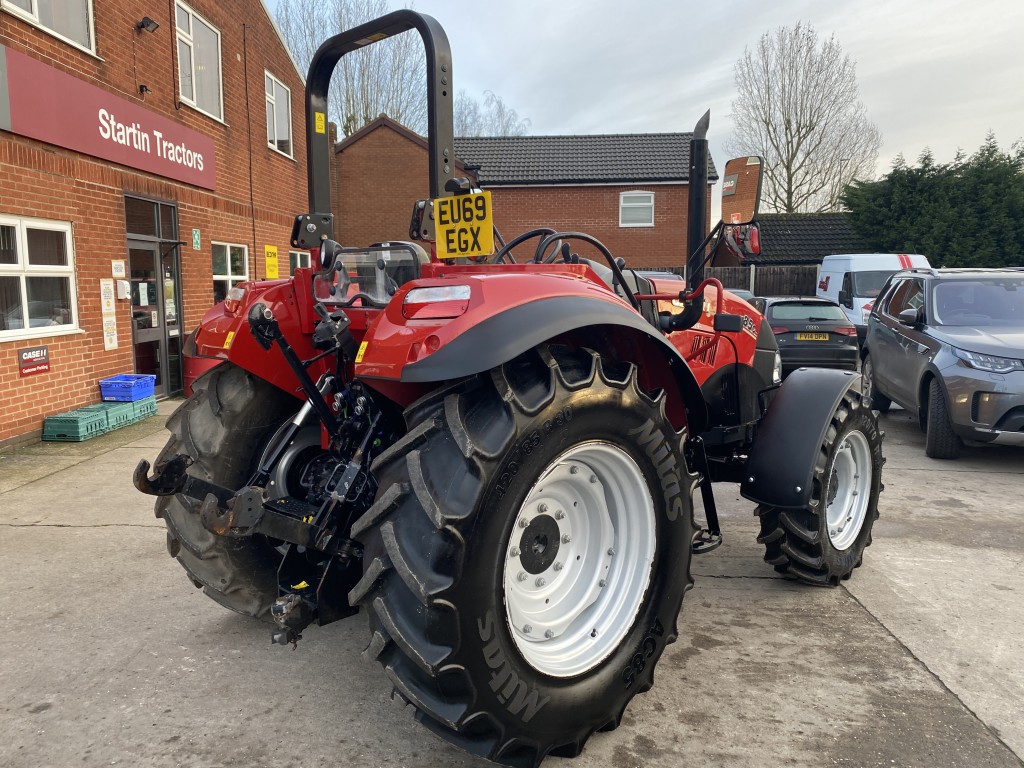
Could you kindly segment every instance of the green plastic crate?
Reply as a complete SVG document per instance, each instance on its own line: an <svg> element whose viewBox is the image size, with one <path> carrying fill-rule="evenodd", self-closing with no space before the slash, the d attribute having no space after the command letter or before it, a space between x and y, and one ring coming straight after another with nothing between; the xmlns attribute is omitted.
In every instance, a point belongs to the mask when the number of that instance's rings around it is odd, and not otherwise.
<svg viewBox="0 0 1024 768"><path fill-rule="evenodd" d="M108 431L108 423L106 411L98 406L87 406L87 407L48 417L44 421L43 441L83 441L103 434Z"/></svg>
<svg viewBox="0 0 1024 768"><path fill-rule="evenodd" d="M133 401L127 404L133 407L134 416L133 421L139 421L152 415L157 412L156 396L151 396L141 400Z"/></svg>
<svg viewBox="0 0 1024 768"><path fill-rule="evenodd" d="M134 423L137 419L133 402L108 402L95 407L104 409L106 413L108 430L117 429Z"/></svg>

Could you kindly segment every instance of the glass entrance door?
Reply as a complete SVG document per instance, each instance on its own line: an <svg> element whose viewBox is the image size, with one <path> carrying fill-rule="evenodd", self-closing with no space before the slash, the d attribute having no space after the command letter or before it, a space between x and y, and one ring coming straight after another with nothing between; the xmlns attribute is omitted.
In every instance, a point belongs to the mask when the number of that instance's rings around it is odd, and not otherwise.
<svg viewBox="0 0 1024 768"><path fill-rule="evenodd" d="M133 341L136 373L156 375L155 394L163 397L182 389L181 360L181 324L179 278L176 246L170 246L167 253L161 253L161 249L169 246L156 243L128 240L132 311Z"/></svg>

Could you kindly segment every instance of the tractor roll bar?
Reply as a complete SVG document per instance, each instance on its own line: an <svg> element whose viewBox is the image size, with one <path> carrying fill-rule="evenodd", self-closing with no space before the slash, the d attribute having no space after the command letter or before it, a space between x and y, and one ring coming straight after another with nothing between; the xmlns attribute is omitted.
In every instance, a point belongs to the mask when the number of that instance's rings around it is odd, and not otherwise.
<svg viewBox="0 0 1024 768"><path fill-rule="evenodd" d="M331 214L330 154L331 150L327 128L328 94L331 77L337 64L343 56L368 45L412 29L419 31L425 47L427 74L428 147L430 198L436 198L448 194L444 189L454 161L454 141L452 71L451 51L446 34L440 24L432 17L409 10L399 10L329 38L316 52L312 59L306 81L306 124L310 212Z"/></svg>

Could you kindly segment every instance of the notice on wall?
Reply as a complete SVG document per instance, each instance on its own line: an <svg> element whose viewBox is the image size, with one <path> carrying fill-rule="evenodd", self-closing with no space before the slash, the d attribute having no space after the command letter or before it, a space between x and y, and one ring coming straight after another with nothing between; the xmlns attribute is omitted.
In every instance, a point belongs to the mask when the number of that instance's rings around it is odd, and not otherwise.
<svg viewBox="0 0 1024 768"><path fill-rule="evenodd" d="M201 250L201 238L200 229L194 228L192 231L192 242L193 250Z"/></svg>
<svg viewBox="0 0 1024 768"><path fill-rule="evenodd" d="M112 260L111 263L112 271L111 273L113 278L126 278L126 264L125 260Z"/></svg>
<svg viewBox="0 0 1024 768"><path fill-rule="evenodd" d="M103 326L104 350L112 350L118 348L118 339L116 317L103 316Z"/></svg>
<svg viewBox="0 0 1024 768"><path fill-rule="evenodd" d="M276 246L266 245L264 251L265 251L266 279L279 279L279 271L278 250Z"/></svg>
<svg viewBox="0 0 1024 768"><path fill-rule="evenodd" d="M99 279L101 300L101 307L104 318L115 316L116 311L115 306L115 295L114 280L110 278Z"/></svg>
<svg viewBox="0 0 1024 768"><path fill-rule="evenodd" d="M50 371L50 365L48 355L48 347L46 345L22 349L17 351L19 368L19 375L24 376L33 375L43 373Z"/></svg>

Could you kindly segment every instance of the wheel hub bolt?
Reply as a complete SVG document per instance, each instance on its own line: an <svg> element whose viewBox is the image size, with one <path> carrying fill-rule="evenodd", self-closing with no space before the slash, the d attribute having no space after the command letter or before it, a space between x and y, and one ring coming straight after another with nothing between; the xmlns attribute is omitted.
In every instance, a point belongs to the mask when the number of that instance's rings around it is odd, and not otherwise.
<svg viewBox="0 0 1024 768"><path fill-rule="evenodd" d="M524 528L528 527L529 523L529 521L525 518L521 518L519 521L519 526L520 528Z"/></svg>
<svg viewBox="0 0 1024 768"><path fill-rule="evenodd" d="M570 474L574 475L578 474L579 470L578 466L574 465L570 467Z"/></svg>
<svg viewBox="0 0 1024 768"><path fill-rule="evenodd" d="M527 624L523 626L523 629L524 633L528 634L532 632L533 630L532 626Z"/></svg>
<svg viewBox="0 0 1024 768"><path fill-rule="evenodd" d="M546 583L546 579L542 577L538 577L535 582L536 586L539 587L543 587Z"/></svg>
<svg viewBox="0 0 1024 768"><path fill-rule="evenodd" d="M516 547L512 547L510 551L510 556L514 558L519 557L520 553L520 550Z"/></svg>
<svg viewBox="0 0 1024 768"><path fill-rule="evenodd" d="M555 519L561 520L565 518L565 512L562 510L558 510L555 515Z"/></svg>
<svg viewBox="0 0 1024 768"><path fill-rule="evenodd" d="M596 484L598 481L598 479L596 475L591 475L588 481L592 484Z"/></svg>
<svg viewBox="0 0 1024 768"><path fill-rule="evenodd" d="M568 534L566 534L562 536L561 540L563 544L567 544L571 542L571 536Z"/></svg>
<svg viewBox="0 0 1024 768"><path fill-rule="evenodd" d="M552 639L555 635L554 631L550 629L549 629L544 632L546 640L547 639Z"/></svg>
<svg viewBox="0 0 1024 768"><path fill-rule="evenodd" d="M610 548L607 550L607 554L610 556L614 556L615 554L615 550L614 548Z"/></svg>
<svg viewBox="0 0 1024 768"><path fill-rule="evenodd" d="M543 514L547 512L548 510L548 505L545 503L540 503L538 506L538 512Z"/></svg>
<svg viewBox="0 0 1024 768"><path fill-rule="evenodd" d="M560 562L555 562L553 566L554 571L559 571L563 568L563 564Z"/></svg>
<svg viewBox="0 0 1024 768"><path fill-rule="evenodd" d="M607 582L604 578L599 581L599 587L603 588L606 586Z"/></svg>
<svg viewBox="0 0 1024 768"><path fill-rule="evenodd" d="M520 571L517 577L518 581L522 582L528 579L528 575L526 572Z"/></svg>

